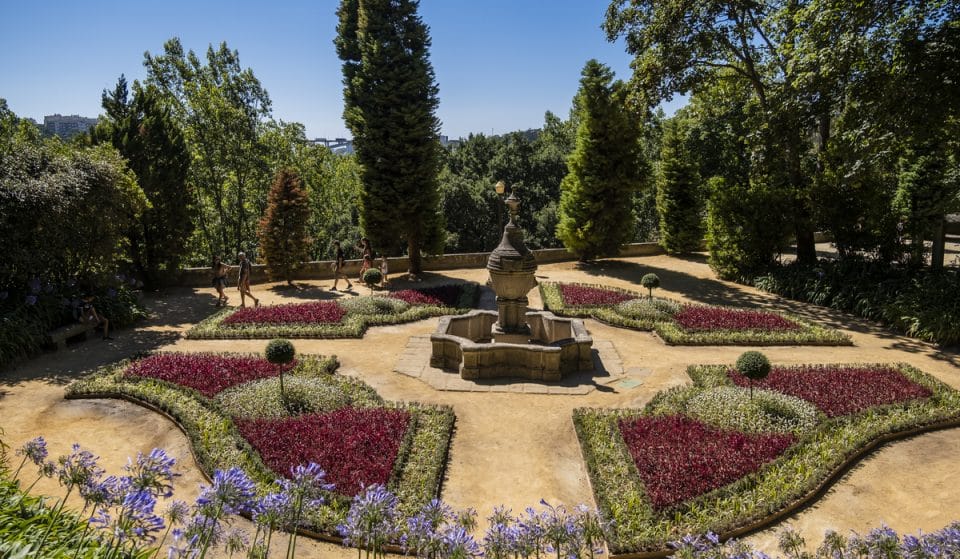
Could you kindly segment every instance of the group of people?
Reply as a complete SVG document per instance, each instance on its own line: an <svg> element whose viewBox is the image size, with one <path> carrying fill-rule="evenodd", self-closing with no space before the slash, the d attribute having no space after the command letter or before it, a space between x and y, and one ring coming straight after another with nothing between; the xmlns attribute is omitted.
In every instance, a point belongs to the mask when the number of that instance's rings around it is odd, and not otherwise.
<svg viewBox="0 0 960 559"><path fill-rule="evenodd" d="M217 307L226 306L229 297L225 294L224 290L227 286L227 276L231 269L235 267L238 269L238 276L237 287L240 293L241 301L241 307L245 307L246 298L249 297L253 300L255 308L260 306L260 301L250 292L250 278L252 267L251 263L246 257L244 251L238 254L238 264L235 266L230 266L223 262L220 256L214 257L212 268L213 270L213 286L216 288L218 295Z"/></svg>
<svg viewBox="0 0 960 559"><path fill-rule="evenodd" d="M334 275L334 283L330 291L336 291L339 280L343 279L347 281L347 286L346 291L350 291L353 286L349 278L343 270L345 263L344 252L339 241L334 241L333 245L335 250L333 267ZM358 281L363 283L363 277L365 272L373 267L373 254L369 239L363 237L356 247L361 251L362 259L361 266L358 276ZM384 287L388 280L389 269L386 255L382 253L379 267L381 275L380 287Z"/></svg>
<svg viewBox="0 0 960 559"><path fill-rule="evenodd" d="M260 307L260 301L250 291L251 262L246 258L245 253L241 252L238 255L238 263L235 267L225 263L219 255L214 257L212 267L213 274L212 283L216 290L218 295L216 307L226 306L229 298L224 291L228 284L227 277L232 268L238 268L237 287L240 293L241 301L241 307L245 307L246 297L252 298L255 307ZM334 275L334 281L331 291L337 291L337 286L340 279L345 279L347 283L346 291L352 290L353 284L343 270L345 265L345 255L339 241L333 241L335 251L333 267ZM360 240L357 247L362 253L362 261L358 281L362 282L364 273L373 267L373 254L369 240L365 237ZM379 268L381 273L380 287L386 286L389 271L387 258L384 253L381 257Z"/></svg>

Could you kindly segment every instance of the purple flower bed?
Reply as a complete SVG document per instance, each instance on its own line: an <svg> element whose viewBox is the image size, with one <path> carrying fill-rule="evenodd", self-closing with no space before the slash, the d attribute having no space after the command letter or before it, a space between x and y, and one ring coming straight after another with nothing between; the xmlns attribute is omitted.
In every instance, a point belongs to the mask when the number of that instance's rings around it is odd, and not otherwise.
<svg viewBox="0 0 960 559"><path fill-rule="evenodd" d="M456 307L463 293L463 287L458 284L453 284L441 286L402 290L390 293L390 297L402 300L412 305L428 305L437 306Z"/></svg>
<svg viewBox="0 0 960 559"><path fill-rule="evenodd" d="M370 409L345 408L331 412L276 419L235 420L240 433L259 453L267 466L278 474L289 475L291 468L311 462L318 464L327 474L326 480L335 484L335 491L348 496L356 495L363 487L373 484L387 484L400 446L409 424L410 414L402 410L378 408Z"/></svg>
<svg viewBox="0 0 960 559"><path fill-rule="evenodd" d="M765 380L753 382L755 387L769 389L809 401L829 417L835 417L859 412L878 405L898 403L932 396L930 390L910 380L894 368L882 366L844 366L823 365L795 367L773 367ZM750 380L731 368L726 374L737 386L748 386Z"/></svg>
<svg viewBox="0 0 960 559"><path fill-rule="evenodd" d="M644 417L619 420L618 425L654 508L663 509L731 483L760 469L762 465L773 460L795 442L792 434L746 434L741 432L720 430L681 415L656 417Z"/></svg>
<svg viewBox="0 0 960 559"><path fill-rule="evenodd" d="M599 288L568 284L559 284L560 293L564 306L588 306L615 305L635 298L637 296L618 291Z"/></svg>
<svg viewBox="0 0 960 559"><path fill-rule="evenodd" d="M732 309L720 307L696 306L684 306L674 317L677 323L687 331L734 330L750 330L781 331L796 330L800 328L798 324L775 313L760 311Z"/></svg>
<svg viewBox="0 0 960 559"><path fill-rule="evenodd" d="M339 323L346 314L346 310L334 301L332 302L319 302L290 304L251 308L239 308L224 320L222 324L231 325L260 324L330 324Z"/></svg>
<svg viewBox="0 0 960 559"><path fill-rule="evenodd" d="M261 357L251 356L225 356L210 354L201 354L164 353L152 355L134 362L124 371L126 376L158 379L194 389L209 398L230 387L254 380L278 375L278 367ZM288 371L297 365L295 361L284 366L284 371Z"/></svg>

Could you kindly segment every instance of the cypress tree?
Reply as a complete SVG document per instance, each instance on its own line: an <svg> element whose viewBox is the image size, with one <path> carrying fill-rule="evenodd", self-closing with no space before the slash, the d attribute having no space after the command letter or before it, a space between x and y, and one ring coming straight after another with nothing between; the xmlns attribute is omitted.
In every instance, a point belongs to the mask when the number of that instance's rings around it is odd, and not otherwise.
<svg viewBox="0 0 960 559"><path fill-rule="evenodd" d="M660 244L670 254L691 252L698 250L704 233L703 213L703 201L699 191L699 175L696 163L686 145L684 122L675 118L665 121L661 152L661 172L657 182L656 205L659 220Z"/></svg>
<svg viewBox="0 0 960 559"><path fill-rule="evenodd" d="M631 239L636 219L633 213L631 201L633 193L641 187L646 171L640 147L640 121L625 104L625 87L621 81L613 82L613 71L596 60L589 60L583 69L580 89L575 99L575 109L579 123L576 136L576 147L567 162L568 173L561 183L560 217L556 233L566 248L584 261L617 254L621 245Z"/></svg>
<svg viewBox="0 0 960 559"><path fill-rule="evenodd" d="M343 64L345 109L344 119L353 136L354 149L361 166L360 220L362 229L377 251L398 253L406 243L411 275L421 272L421 250L438 251L443 247L443 223L439 209L439 121L434 113L438 105L438 90L429 57L430 38L427 27L417 14L418 1L413 0L342 0L338 13L339 20L336 47Z"/></svg>
<svg viewBox="0 0 960 559"><path fill-rule="evenodd" d="M278 172L269 192L267 208L259 225L258 237L261 256L265 261L271 279L283 279L292 285L292 275L298 264L307 258L311 240L306 232L311 212L308 196L302 187L300 179L294 171L283 169Z"/></svg>

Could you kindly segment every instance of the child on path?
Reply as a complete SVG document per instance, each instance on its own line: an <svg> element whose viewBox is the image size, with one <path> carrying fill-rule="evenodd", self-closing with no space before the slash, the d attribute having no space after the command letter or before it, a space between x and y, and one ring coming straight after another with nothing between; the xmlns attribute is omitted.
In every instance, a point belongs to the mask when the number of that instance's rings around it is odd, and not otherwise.
<svg viewBox="0 0 960 559"><path fill-rule="evenodd" d="M366 237L362 238L358 247L362 252L362 264L359 273L359 277L358 281L362 283L363 281L363 276L366 271L372 267L373 259L369 240Z"/></svg>
<svg viewBox="0 0 960 559"><path fill-rule="evenodd" d="M213 262L213 286L216 288L218 295L217 307L226 306L229 297L224 293L227 283L227 274L230 270L230 266L223 263L220 256L215 256Z"/></svg>
<svg viewBox="0 0 960 559"><path fill-rule="evenodd" d="M380 264L381 280L380 287L383 289L388 281L387 277L389 269L386 254L381 254L381 260Z"/></svg>
<svg viewBox="0 0 960 559"><path fill-rule="evenodd" d="M109 335L109 320L97 311L93 304L94 298L91 294L82 298L81 313L79 319L80 322L94 324L103 328L103 340L114 340Z"/></svg>

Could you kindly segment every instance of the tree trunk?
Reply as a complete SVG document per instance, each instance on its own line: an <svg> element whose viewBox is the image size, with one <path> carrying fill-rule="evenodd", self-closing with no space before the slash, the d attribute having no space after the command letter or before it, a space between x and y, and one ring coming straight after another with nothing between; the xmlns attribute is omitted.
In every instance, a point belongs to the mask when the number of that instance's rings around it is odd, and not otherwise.
<svg viewBox="0 0 960 559"><path fill-rule="evenodd" d="M933 230L932 248L931 257L931 268L935 270L940 270L944 267L945 253L945 219L941 216Z"/></svg>
<svg viewBox="0 0 960 559"><path fill-rule="evenodd" d="M422 262L420 252L420 244L418 236L411 236L408 240L408 258L409 262L408 273L412 276L419 276L422 272Z"/></svg>

